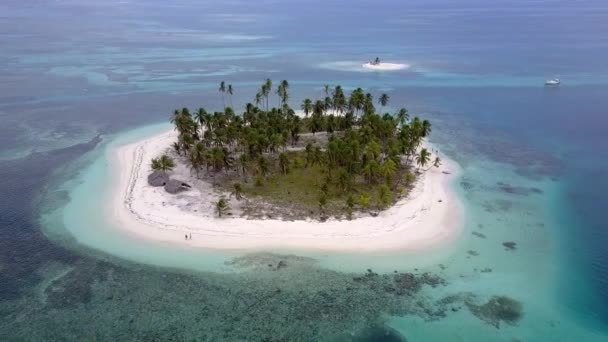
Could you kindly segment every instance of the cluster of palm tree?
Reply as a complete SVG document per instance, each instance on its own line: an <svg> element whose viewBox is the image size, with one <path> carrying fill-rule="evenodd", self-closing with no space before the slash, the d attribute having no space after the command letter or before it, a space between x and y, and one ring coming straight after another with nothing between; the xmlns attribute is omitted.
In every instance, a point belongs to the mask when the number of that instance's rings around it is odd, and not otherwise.
<svg viewBox="0 0 608 342"><path fill-rule="evenodd" d="M265 100L265 104L266 110L267 112L269 109L269 96L271 92L272 88L272 82L270 79L266 79L266 80L262 85L255 97L255 103L257 107L262 101L263 100ZM283 89L284 92L287 92L287 89Z"/></svg>
<svg viewBox="0 0 608 342"><path fill-rule="evenodd" d="M430 164L431 153L420 145L431 132L431 122L416 117L410 120L407 110L403 108L395 114L376 114L372 95L357 87L348 97L340 87L325 87L326 99L319 100L304 99L301 105L305 118L299 117L289 106L289 82L281 81L276 90L280 104L279 108L269 108L272 81L267 79L256 94L254 104L248 102L242 115L236 115L231 106L225 108L223 112L208 113L203 107L191 113L187 108L175 111L171 120L179 134L173 146L176 152L187 159L193 172L218 172L235 173L247 181L249 175L256 175L256 183L272 175L287 174L296 166L298 158L304 161L302 167L320 167L327 176L324 185L326 189L333 188L344 194L350 194L358 181L369 186L378 186L382 203L389 203L394 189L403 179L403 174L414 161L423 169ZM308 144L302 150L286 151L287 145L296 146L302 133L330 132L328 145ZM242 186L238 182L234 187L233 193L238 200L241 196ZM232 86L221 82L219 90L233 94ZM389 96L383 93L377 102L384 107L388 104ZM323 191L324 195L321 202L325 205L331 193ZM433 165L438 166L440 161L437 157ZM257 107L261 104L265 105L265 109Z"/></svg>
<svg viewBox="0 0 608 342"><path fill-rule="evenodd" d="M405 179L396 176L404 173L415 160L420 167L424 167L429 164L431 156L429 150L420 147L424 138L430 134L431 130L430 122L415 117L411 122L401 124L398 116L365 113L357 121L356 129L349 129L338 135L331 136L323 154L318 146L309 146L305 149L306 161L310 164L317 164L321 163L326 167L329 181L334 183L341 192L350 193L356 180L359 175L367 185L378 185L379 201L385 207L392 197L392 191ZM439 158L436 158L434 166L439 166Z"/></svg>
<svg viewBox="0 0 608 342"><path fill-rule="evenodd" d="M226 85L225 81L221 81L218 91L222 94L222 101L224 110L226 110L225 96L223 96L227 93L228 93L230 102L230 107L232 107L232 96L234 92L233 86L230 84Z"/></svg>
<svg viewBox="0 0 608 342"><path fill-rule="evenodd" d="M254 170L264 175L274 168L271 164L278 151L283 150L289 144L295 145L303 128L302 120L287 106L288 94L288 81L282 81L277 91L284 106L266 111L250 103L246 105L245 112L241 115L236 115L231 107L226 107L224 111L211 113L202 108L192 112L187 108L175 111L171 120L179 134L178 140L172 145L178 154L187 157L192 170L198 173L203 170L216 172L233 170L244 175ZM265 90L271 83L269 79L263 86ZM288 169L286 165L282 168L285 172ZM264 94L271 92L264 90ZM287 163L283 157L283 163Z"/></svg>

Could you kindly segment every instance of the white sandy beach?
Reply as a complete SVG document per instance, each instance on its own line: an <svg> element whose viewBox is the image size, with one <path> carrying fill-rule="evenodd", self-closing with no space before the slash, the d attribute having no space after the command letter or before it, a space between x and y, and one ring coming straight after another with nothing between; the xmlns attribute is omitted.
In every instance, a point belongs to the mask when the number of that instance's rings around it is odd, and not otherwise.
<svg viewBox="0 0 608 342"><path fill-rule="evenodd" d="M275 219L257 220L233 217L217 218L214 213L214 202L222 195L212 188L211 184L186 178L190 174L185 165L178 166L171 177L191 182L193 189L177 195L167 194L162 187L156 188L148 185L147 177L150 172L149 161L167 150L178 134L172 130L131 144L119 147L111 152L110 164L114 179L107 207L112 224L136 236L160 242L214 249L310 249L314 250L375 252L393 250L419 250L440 246L454 240L461 232L464 208L448 185L458 172L458 165L441 155L444 164L438 168L432 168L423 175L410 195L376 217L367 216L350 220L331 220L320 222L312 220L286 221ZM192 240L185 240L185 234L192 234Z"/></svg>
<svg viewBox="0 0 608 342"><path fill-rule="evenodd" d="M387 71L400 70L409 68L409 64L388 63L382 62L378 64L373 64L369 62L364 64L363 63L362 67L367 69L374 70L383 71Z"/></svg>

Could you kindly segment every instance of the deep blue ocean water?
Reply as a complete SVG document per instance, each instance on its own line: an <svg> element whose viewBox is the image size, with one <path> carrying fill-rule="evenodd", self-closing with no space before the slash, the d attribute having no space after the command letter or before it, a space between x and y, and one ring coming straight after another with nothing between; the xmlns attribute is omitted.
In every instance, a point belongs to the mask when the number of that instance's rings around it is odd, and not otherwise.
<svg viewBox="0 0 608 342"><path fill-rule="evenodd" d="M296 108L304 97L323 96L323 84L362 87L376 94L386 92L391 96L390 111L405 105L412 112L429 117L434 125L433 142L463 166L463 178L456 186L467 207L468 226L459 249L444 261L450 291L508 294L524 302L524 317L518 325L496 328L467 315L435 320L423 315L394 315L369 305L364 316L350 315L341 322L369 322L382 315L394 316L390 326L412 340L431 340L452 335L454 339L601 340L608 329L608 234L606 218L608 183L608 63L608 2L596 0L580 1L381 1L226 1L216 4L193 1L2 1L0 7L0 198L0 334L6 340L78 340L92 332L99 339L201 338L202 330L221 331L223 335L203 335L210 339L232 339L239 330L256 326L249 337L280 336L278 318L285 308L317 302L313 295L268 302L257 314L261 321L242 319L248 314L238 302L214 302L212 298L265 295L266 281L157 267L152 261L116 257L101 247L79 244L62 226L62 208L70 203L70 190L90 180L87 168L100 173L102 149L115 137L128 136L132 129L166 121L174 108L203 106L210 110L222 107L217 85L222 80L235 85L235 107L251 101L257 87L267 77L291 82L291 105ZM389 73L363 72L359 64L375 57L411 65L410 69ZM499 181L518 187L541 189L542 195L517 196L500 190ZM296 284L312 293L325 286L298 273ZM499 242L517 239L519 250L505 256ZM492 266L492 275L469 275L464 268ZM194 288L211 293L203 304L191 307L187 297L204 296ZM302 321L320 331L330 331L321 318ZM558 88L544 88L543 81L558 75L564 83ZM482 227L489 238L481 243L468 235ZM198 312L203 305L215 309L215 316ZM465 255L470 248L481 252L477 260ZM342 276L328 273L325 277L342 281Z"/></svg>

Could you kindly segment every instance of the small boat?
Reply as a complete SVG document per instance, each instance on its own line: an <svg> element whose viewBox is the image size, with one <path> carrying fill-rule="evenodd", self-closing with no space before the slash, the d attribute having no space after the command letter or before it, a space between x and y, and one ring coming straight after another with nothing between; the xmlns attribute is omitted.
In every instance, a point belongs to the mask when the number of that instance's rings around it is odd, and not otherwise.
<svg viewBox="0 0 608 342"><path fill-rule="evenodd" d="M560 85L561 82L559 78L555 78L548 80L545 82L545 86L556 86Z"/></svg>

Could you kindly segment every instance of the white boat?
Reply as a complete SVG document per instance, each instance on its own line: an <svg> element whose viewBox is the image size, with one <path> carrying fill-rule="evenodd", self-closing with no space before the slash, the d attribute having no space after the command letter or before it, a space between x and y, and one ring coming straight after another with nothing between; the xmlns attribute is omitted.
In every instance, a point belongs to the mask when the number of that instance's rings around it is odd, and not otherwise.
<svg viewBox="0 0 608 342"><path fill-rule="evenodd" d="M559 78L556 78L548 80L545 83L546 86L556 86L560 85L561 82Z"/></svg>

